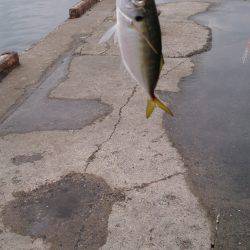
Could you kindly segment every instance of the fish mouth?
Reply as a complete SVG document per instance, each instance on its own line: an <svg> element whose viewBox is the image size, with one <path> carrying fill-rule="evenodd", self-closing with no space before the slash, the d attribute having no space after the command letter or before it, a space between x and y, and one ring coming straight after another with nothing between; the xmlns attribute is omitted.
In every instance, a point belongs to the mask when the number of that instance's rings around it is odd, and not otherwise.
<svg viewBox="0 0 250 250"><path fill-rule="evenodd" d="M146 0L131 0L131 1L135 6L140 8L145 6L146 2Z"/></svg>

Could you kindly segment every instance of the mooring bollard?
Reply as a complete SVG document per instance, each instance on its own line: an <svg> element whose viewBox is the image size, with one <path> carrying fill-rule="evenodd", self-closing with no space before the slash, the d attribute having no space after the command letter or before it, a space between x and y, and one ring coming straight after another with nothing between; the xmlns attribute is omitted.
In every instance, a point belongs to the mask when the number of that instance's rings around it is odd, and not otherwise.
<svg viewBox="0 0 250 250"><path fill-rule="evenodd" d="M80 2L73 6L73 7L69 9L69 18L72 19L79 18L81 16L87 11L95 4L99 1L97 0L84 0Z"/></svg>
<svg viewBox="0 0 250 250"><path fill-rule="evenodd" d="M19 57L17 52L7 52L0 55L0 77L3 76L5 76L7 74L16 67L20 64L19 61Z"/></svg>

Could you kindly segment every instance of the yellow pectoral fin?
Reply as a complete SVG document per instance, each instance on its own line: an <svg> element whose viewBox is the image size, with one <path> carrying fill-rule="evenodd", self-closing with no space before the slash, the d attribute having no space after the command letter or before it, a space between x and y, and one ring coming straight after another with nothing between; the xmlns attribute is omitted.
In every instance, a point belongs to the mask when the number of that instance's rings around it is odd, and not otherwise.
<svg viewBox="0 0 250 250"><path fill-rule="evenodd" d="M155 97L154 99L148 100L146 112L146 118L149 118L153 112L155 107L157 106L163 110L167 113L172 116L174 116L171 110L157 98Z"/></svg>

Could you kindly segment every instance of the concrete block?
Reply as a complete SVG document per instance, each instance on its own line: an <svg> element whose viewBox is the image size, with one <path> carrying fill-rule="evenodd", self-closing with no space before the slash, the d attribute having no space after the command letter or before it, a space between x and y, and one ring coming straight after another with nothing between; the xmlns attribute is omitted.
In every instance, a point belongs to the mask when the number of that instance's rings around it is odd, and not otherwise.
<svg viewBox="0 0 250 250"><path fill-rule="evenodd" d="M97 0L84 0L82 1L81 1L75 5L71 8L69 10L69 18L72 19L79 18L81 16L87 11L95 4L99 1Z"/></svg>
<svg viewBox="0 0 250 250"><path fill-rule="evenodd" d="M8 73L13 69L19 65L19 57L17 52L7 52L0 55L0 76L6 75Z"/></svg>

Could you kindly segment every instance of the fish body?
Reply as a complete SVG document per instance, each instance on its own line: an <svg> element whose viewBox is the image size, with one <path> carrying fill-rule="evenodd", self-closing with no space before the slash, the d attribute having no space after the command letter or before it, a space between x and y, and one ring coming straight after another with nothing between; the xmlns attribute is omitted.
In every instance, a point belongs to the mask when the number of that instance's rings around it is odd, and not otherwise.
<svg viewBox="0 0 250 250"><path fill-rule="evenodd" d="M157 11L154 0L145 0L145 6L141 7L137 7L131 0L117 0L117 6L116 10L117 16L117 27L116 25L118 42L122 58L125 66L127 70L134 79L145 88L150 98L154 98L154 92L160 73L162 53L161 34Z"/></svg>
<svg viewBox="0 0 250 250"><path fill-rule="evenodd" d="M115 30L123 62L130 75L141 85L145 88L149 98L146 113L147 119L151 115L155 107L158 106L169 114L173 115L169 108L160 101L155 95L155 90L164 61L162 54L161 31L158 16L159 12L157 10L154 0L116 0L116 11L117 23L114 30L112 27L108 32L105 39L111 36L109 35Z"/></svg>

